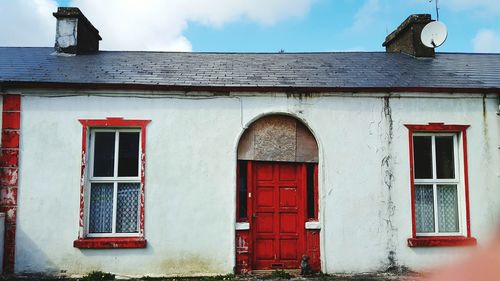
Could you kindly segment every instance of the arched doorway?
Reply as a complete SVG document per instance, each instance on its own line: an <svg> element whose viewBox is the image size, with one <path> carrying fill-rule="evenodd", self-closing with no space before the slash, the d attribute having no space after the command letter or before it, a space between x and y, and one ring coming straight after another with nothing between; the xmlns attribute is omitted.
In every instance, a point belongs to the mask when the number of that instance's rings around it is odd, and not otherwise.
<svg viewBox="0 0 500 281"><path fill-rule="evenodd" d="M236 271L242 273L254 270L300 269L302 257L306 255L313 270L320 271L318 207L318 182L317 177L318 165L318 146L313 134L301 121L286 115L270 115L261 118L252 123L242 136L238 145L238 158L236 253Z"/></svg>

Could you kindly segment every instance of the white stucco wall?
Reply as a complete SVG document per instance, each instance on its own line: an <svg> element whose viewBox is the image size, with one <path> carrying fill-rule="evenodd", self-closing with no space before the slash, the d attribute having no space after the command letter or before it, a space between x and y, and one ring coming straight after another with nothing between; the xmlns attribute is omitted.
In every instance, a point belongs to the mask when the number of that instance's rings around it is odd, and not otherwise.
<svg viewBox="0 0 500 281"><path fill-rule="evenodd" d="M245 126L263 114L284 113L296 116L309 125L320 146L320 198L322 271L330 273L341 272L361 272L383 270L388 266L391 250L397 264L418 270L454 259L466 250L462 248L408 248L405 240L411 236L411 220L409 174L408 132L403 124L426 124L430 122L471 125L468 131L470 198L472 235L484 244L497 222L500 207L499 118L495 113L499 104L495 95L484 99L478 95L451 95L440 98L410 94L388 99L388 106L381 95L294 97L267 94L263 96L138 98L91 96L60 97L22 96L21 149L16 254L16 272L50 272L85 273L93 269L133 276L222 274L232 272L234 264L234 243L236 146ZM78 119L102 119L108 117L153 120L147 127L145 230L148 246L144 249L82 250L72 247L78 231L81 136L82 129ZM389 155L391 159L386 166L382 165L382 159ZM389 172L393 181L383 183Z"/></svg>

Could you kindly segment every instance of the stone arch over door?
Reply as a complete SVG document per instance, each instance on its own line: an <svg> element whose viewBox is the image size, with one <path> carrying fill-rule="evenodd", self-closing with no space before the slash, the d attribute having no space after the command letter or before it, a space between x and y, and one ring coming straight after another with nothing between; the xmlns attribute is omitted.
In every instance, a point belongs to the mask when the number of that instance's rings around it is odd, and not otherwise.
<svg viewBox="0 0 500 281"><path fill-rule="evenodd" d="M237 152L238 166L237 179L236 272L243 273L254 270L299 269L302 256L306 254L310 258L309 263L315 271L320 271L320 229L318 221L318 153L318 145L312 132L300 120L288 115L276 114L263 116L252 123L241 136Z"/></svg>
<svg viewBox="0 0 500 281"><path fill-rule="evenodd" d="M238 147L238 160L271 161L295 162L306 163L318 163L318 147L315 138L311 132L302 122L295 118L287 115L267 115L253 122L244 133L241 138Z"/></svg>

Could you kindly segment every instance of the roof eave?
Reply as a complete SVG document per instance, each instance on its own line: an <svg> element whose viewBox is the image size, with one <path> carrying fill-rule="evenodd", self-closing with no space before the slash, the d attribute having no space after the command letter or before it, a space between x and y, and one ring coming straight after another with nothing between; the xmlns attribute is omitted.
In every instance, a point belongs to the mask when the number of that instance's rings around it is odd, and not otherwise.
<svg viewBox="0 0 500 281"><path fill-rule="evenodd" d="M500 88L496 87L470 87L466 88L460 87L428 87L416 86L394 87L315 87L293 86L232 86L182 85L172 85L125 83L70 83L48 82L3 81L0 81L0 92L4 92L10 89L14 89L69 90L75 91L82 90L133 90L156 91L206 92L222 93L239 92L267 93L272 92L297 93L383 93L394 92L401 93L406 92L429 93L477 93L486 94L491 93L500 94Z"/></svg>

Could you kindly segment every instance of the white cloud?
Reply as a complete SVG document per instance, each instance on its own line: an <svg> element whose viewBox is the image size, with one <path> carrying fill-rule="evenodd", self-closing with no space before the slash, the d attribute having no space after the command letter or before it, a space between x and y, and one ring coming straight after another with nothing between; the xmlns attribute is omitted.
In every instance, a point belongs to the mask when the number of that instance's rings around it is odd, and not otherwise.
<svg viewBox="0 0 500 281"><path fill-rule="evenodd" d="M381 0L367 0L361 7L357 12L354 17L354 21L348 30L352 32L359 32L364 31L378 21L380 17L379 13L381 12Z"/></svg>
<svg viewBox="0 0 500 281"><path fill-rule="evenodd" d="M55 18L51 15L56 9L57 5L54 0L0 0L0 46L53 46L55 33Z"/></svg>
<svg viewBox="0 0 500 281"><path fill-rule="evenodd" d="M483 29L478 32L473 40L473 44L474 52L485 53L500 53L500 35L492 30L487 29Z"/></svg>
<svg viewBox="0 0 500 281"><path fill-rule="evenodd" d="M500 0L448 0L439 2L442 5L453 10L464 10L469 11L473 9L482 13L487 14L500 14Z"/></svg>
<svg viewBox="0 0 500 281"><path fill-rule="evenodd" d="M114 50L150 50L173 51L191 51L192 47L190 42L183 34L191 21L214 27L221 27L226 24L240 20L246 20L263 25L271 25L288 18L305 16L314 0L105 0L72 0L69 5L79 7L86 16L100 32L103 39L101 43L101 49ZM54 41L55 27L55 20L52 15L57 6L55 0L0 0L0 46L16 45L21 46L52 46Z"/></svg>

